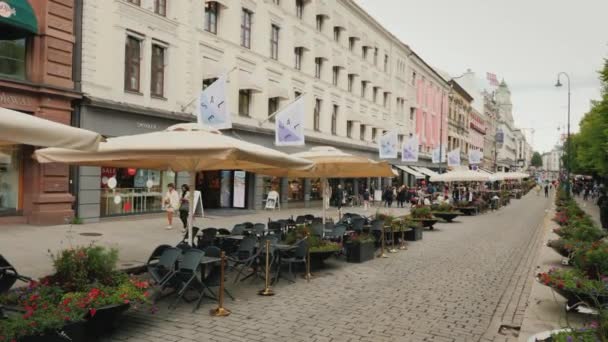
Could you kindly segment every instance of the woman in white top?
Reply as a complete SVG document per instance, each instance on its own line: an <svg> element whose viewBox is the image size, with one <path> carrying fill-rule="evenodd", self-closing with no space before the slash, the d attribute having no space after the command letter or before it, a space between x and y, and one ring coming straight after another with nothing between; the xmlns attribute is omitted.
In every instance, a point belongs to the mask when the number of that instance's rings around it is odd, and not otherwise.
<svg viewBox="0 0 608 342"><path fill-rule="evenodd" d="M181 188L182 192L179 210L180 218L183 224L183 230L187 229L188 219L190 198L189 187L187 184L183 184Z"/></svg>
<svg viewBox="0 0 608 342"><path fill-rule="evenodd" d="M167 229L172 229L173 217L174 213L179 209L180 205L180 200L178 192L176 191L173 183L168 183L168 190L164 198L164 203L165 209L167 213L168 224Z"/></svg>

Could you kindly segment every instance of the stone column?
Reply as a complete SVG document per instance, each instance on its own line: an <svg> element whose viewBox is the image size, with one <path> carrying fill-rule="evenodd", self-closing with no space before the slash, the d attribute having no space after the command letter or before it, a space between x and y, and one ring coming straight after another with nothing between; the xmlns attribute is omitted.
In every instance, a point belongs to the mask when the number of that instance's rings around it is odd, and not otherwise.
<svg viewBox="0 0 608 342"><path fill-rule="evenodd" d="M310 198L311 188L312 188L310 179L304 179L304 200L304 204L306 208L310 207Z"/></svg>
<svg viewBox="0 0 608 342"><path fill-rule="evenodd" d="M99 222L99 218L101 217L101 201L106 199L102 199L101 180L101 167L79 167L79 174L78 205L78 214L84 223L90 223Z"/></svg>
<svg viewBox="0 0 608 342"><path fill-rule="evenodd" d="M281 208L288 208L288 200L287 202L288 196L288 187L289 185L288 178L283 177L282 179L281 177L281 185L280 194Z"/></svg>

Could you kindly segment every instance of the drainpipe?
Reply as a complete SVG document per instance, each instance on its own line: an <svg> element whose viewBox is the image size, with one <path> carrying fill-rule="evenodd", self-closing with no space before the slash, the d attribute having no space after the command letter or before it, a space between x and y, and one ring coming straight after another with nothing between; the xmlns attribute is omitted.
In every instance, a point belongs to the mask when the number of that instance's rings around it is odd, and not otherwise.
<svg viewBox="0 0 608 342"><path fill-rule="evenodd" d="M81 78L82 72L82 28L83 6L83 0L74 0L74 28L75 40L73 52L72 71L72 79L74 83L74 90L78 92L82 92L82 82ZM78 193L79 191L79 166L70 166L69 178L70 180L70 191L76 199L72 206L73 208L75 217L79 217ZM77 127L81 127L81 110L82 100L78 100L74 102L74 107L71 119L71 125Z"/></svg>

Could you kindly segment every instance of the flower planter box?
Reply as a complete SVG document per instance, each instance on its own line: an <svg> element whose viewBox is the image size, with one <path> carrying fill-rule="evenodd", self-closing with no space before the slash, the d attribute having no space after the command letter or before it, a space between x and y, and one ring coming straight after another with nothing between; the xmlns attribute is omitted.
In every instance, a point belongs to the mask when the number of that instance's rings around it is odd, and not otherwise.
<svg viewBox="0 0 608 342"><path fill-rule="evenodd" d="M467 216L471 216L476 215L478 211L477 208L478 207L459 207L458 210Z"/></svg>
<svg viewBox="0 0 608 342"><path fill-rule="evenodd" d="M608 302L608 296L599 295L597 296L593 296L589 294L584 292L574 291L569 289L556 287L545 284L537 278L537 281L542 284L549 287L554 291L567 300L567 307L571 309L575 308L581 304L585 304L588 308L598 308L598 306L605 307Z"/></svg>
<svg viewBox="0 0 608 342"><path fill-rule="evenodd" d="M406 241L417 241L422 240L423 236L423 231L424 229L420 227L416 227L405 231L405 237L404 237Z"/></svg>
<svg viewBox="0 0 608 342"><path fill-rule="evenodd" d="M337 253L339 252L335 251L320 251L316 252L312 251L310 253L310 266L311 270L317 270L323 268L325 260L326 260Z"/></svg>
<svg viewBox="0 0 608 342"><path fill-rule="evenodd" d="M450 223L454 221L453 220L461 214L460 212L433 212L433 216L440 218Z"/></svg>
<svg viewBox="0 0 608 342"><path fill-rule="evenodd" d="M374 242L370 241L368 241L361 243L346 243L346 254L347 262L356 263L361 263L370 260L374 259L375 255L375 251Z"/></svg>
<svg viewBox="0 0 608 342"><path fill-rule="evenodd" d="M85 331L85 322L74 322L66 325L62 330L58 331L53 331L40 335L24 337L18 340L21 342L64 342L68 341L75 342L82 342L91 341L87 337Z"/></svg>
<svg viewBox="0 0 608 342"><path fill-rule="evenodd" d="M435 224L439 221L436 219L413 219L413 221L418 222L422 225L423 228L428 228L431 230L435 229L434 228L434 224Z"/></svg>
<svg viewBox="0 0 608 342"><path fill-rule="evenodd" d="M97 309L95 315L87 314L85 327L86 329L86 333L91 336L98 336L113 330L115 327L116 323L123 313L129 310L130 304L122 304L110 305Z"/></svg>

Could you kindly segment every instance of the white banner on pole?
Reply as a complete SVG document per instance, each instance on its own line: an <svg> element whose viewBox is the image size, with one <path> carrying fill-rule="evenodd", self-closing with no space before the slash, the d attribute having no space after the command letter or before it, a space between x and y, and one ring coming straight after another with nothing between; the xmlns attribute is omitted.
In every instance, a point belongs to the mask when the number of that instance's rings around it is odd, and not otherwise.
<svg viewBox="0 0 608 342"><path fill-rule="evenodd" d="M405 162L417 162L418 160L419 147L417 146L419 145L417 136L413 136L411 137L405 141L402 147L402 156L401 160Z"/></svg>
<svg viewBox="0 0 608 342"><path fill-rule="evenodd" d="M223 75L201 92L199 98L199 102L197 120L199 124L212 127L218 129L227 129L232 128L232 123L226 93L227 95L227 75Z"/></svg>
<svg viewBox="0 0 608 342"><path fill-rule="evenodd" d="M304 98L303 96L290 104L275 116L275 146L300 146L305 145L304 122L305 109L304 102Z"/></svg>
<svg viewBox="0 0 608 342"><path fill-rule="evenodd" d="M442 163L446 161L446 153L445 149L441 149L442 150L440 154L440 150L440 147L436 147L438 148L433 149L432 154L432 163L436 164L438 163ZM440 159L440 155L441 154L442 154L441 157L441 161Z"/></svg>
<svg viewBox="0 0 608 342"><path fill-rule="evenodd" d="M468 155L469 163L470 165L479 164L481 163L481 160L483 155L481 151L480 150L476 150L470 149Z"/></svg>
<svg viewBox="0 0 608 342"><path fill-rule="evenodd" d="M447 153L449 154L447 156L448 162L448 166L450 167L455 166L459 166L460 164L460 148L457 148Z"/></svg>
<svg viewBox="0 0 608 342"><path fill-rule="evenodd" d="M379 159L394 159L398 157L398 135L396 130L389 130L385 134L381 136L378 142L379 152Z"/></svg>

